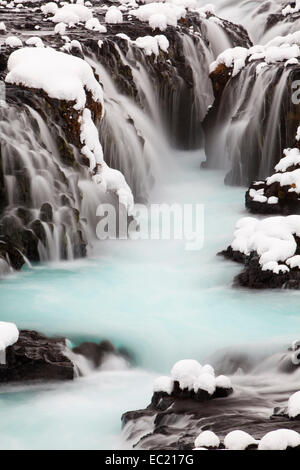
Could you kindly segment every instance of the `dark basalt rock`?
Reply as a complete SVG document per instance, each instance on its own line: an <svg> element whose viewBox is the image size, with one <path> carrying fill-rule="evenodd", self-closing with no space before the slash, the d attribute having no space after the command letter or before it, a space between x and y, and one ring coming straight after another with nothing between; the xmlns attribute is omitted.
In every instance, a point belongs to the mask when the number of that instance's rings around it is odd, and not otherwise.
<svg viewBox="0 0 300 470"><path fill-rule="evenodd" d="M296 268L290 269L289 272L275 274L273 271L267 270L263 271L259 262L259 257L257 253L253 251L248 257L238 251L234 251L230 245L227 249L218 254L221 255L228 259L235 261L244 265L243 271L234 278L234 286L246 287L256 289L262 289L269 288L273 289L277 288L294 289L299 289L300 285L300 271Z"/></svg>
<svg viewBox="0 0 300 470"><path fill-rule="evenodd" d="M6 365L0 364L0 383L32 381L67 380L72 380L74 377L74 366L70 359L64 353L66 346L64 338L49 338L35 331L25 330L21 330L18 341L13 345L6 349Z"/></svg>

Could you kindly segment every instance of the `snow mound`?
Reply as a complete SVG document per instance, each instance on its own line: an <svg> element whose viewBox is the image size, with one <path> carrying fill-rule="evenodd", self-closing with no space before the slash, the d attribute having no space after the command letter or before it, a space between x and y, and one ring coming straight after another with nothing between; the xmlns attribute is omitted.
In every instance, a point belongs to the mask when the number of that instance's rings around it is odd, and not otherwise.
<svg viewBox="0 0 300 470"><path fill-rule="evenodd" d="M23 46L23 44L21 40L18 37L14 36L10 36L6 38L5 43L8 46L12 48L21 47Z"/></svg>
<svg viewBox="0 0 300 470"><path fill-rule="evenodd" d="M57 10L55 14L51 19L53 22L58 23L62 22L68 24L76 24L80 22L85 22L93 17L92 11L84 5L76 4L67 4Z"/></svg>
<svg viewBox="0 0 300 470"><path fill-rule="evenodd" d="M250 217L245 217L239 220L236 225L236 230L234 234L234 239L231 245L232 249L248 256L253 252L256 251L260 257L259 262L263 270L271 270L276 273L281 272L286 272L290 269L286 265L278 263L284 263L290 258L294 256L297 248L297 244L294 235L300 236L300 215L291 215L285 217L281 216L271 217L262 220Z"/></svg>
<svg viewBox="0 0 300 470"><path fill-rule="evenodd" d="M8 322L0 322L0 351L4 351L7 347L12 345L16 343L18 340L19 336L19 332L15 324Z"/></svg>
<svg viewBox="0 0 300 470"><path fill-rule="evenodd" d="M156 392L164 392L170 395L172 395L171 394L173 390L174 382L172 378L168 376L162 376L157 378L156 378L153 385L153 391Z"/></svg>
<svg viewBox="0 0 300 470"><path fill-rule="evenodd" d="M184 6L180 4L172 3L168 2L164 3L154 2L143 5L136 9L129 11L131 15L136 17L141 21L148 22L152 28L158 28L162 30L166 29L168 25L176 27L177 25L177 21L181 18L185 18L186 14L186 10Z"/></svg>
<svg viewBox="0 0 300 470"><path fill-rule="evenodd" d="M42 6L41 5L41 10L44 15L46 15L50 14L55 15L58 10L58 6L57 3L53 2L49 2Z"/></svg>
<svg viewBox="0 0 300 470"><path fill-rule="evenodd" d="M300 415L300 391L298 391L290 396L288 402L287 410L289 418L294 418L299 415Z"/></svg>
<svg viewBox="0 0 300 470"><path fill-rule="evenodd" d="M230 379L225 376L221 376L215 377L215 373L213 368L211 365L207 364L203 366L197 361L192 359L187 359L176 362L171 371L171 376L172 382L178 382L181 390L188 389L188 390L196 393L200 391L206 391L211 396L214 394L217 388L231 389L232 387Z"/></svg>
<svg viewBox="0 0 300 470"><path fill-rule="evenodd" d="M9 72L5 79L6 83L21 85L31 88L42 89L51 97L62 100L75 101L74 108L78 110L85 108L86 98L86 94L85 89L92 93L94 101L103 103L103 97L102 88L95 78L91 67L82 59L55 50L51 48L22 48L12 53L9 58L8 63L8 68Z"/></svg>
<svg viewBox="0 0 300 470"><path fill-rule="evenodd" d="M285 450L289 447L293 448L300 445L300 434L294 430L284 429L277 429L279 430L272 431L268 433L263 437L259 443L258 450Z"/></svg>
<svg viewBox="0 0 300 470"><path fill-rule="evenodd" d="M159 52L159 49L163 50L164 52L168 52L169 42L165 35L157 35L153 37L151 36L138 37L134 42L138 48L142 49L144 50L146 55L150 55L155 54L153 55L158 56Z"/></svg>
<svg viewBox="0 0 300 470"><path fill-rule="evenodd" d="M214 432L207 430L202 432L201 432L195 440L194 445L197 448L203 447L208 448L218 448L220 444L220 441L218 437Z"/></svg>
<svg viewBox="0 0 300 470"><path fill-rule="evenodd" d="M224 444L226 449L231 450L243 450L247 449L248 446L255 444L257 444L257 441L249 434L248 433L241 430L234 430L227 434L224 440Z"/></svg>
<svg viewBox="0 0 300 470"><path fill-rule="evenodd" d="M85 24L85 27L86 29L100 32L104 33L108 31L107 30L105 26L100 24L99 20L96 18L91 18L93 19L89 19Z"/></svg>
<svg viewBox="0 0 300 470"><path fill-rule="evenodd" d="M117 7L113 6L107 10L105 17L105 22L107 23L114 24L118 24L123 23L123 17L122 13Z"/></svg>

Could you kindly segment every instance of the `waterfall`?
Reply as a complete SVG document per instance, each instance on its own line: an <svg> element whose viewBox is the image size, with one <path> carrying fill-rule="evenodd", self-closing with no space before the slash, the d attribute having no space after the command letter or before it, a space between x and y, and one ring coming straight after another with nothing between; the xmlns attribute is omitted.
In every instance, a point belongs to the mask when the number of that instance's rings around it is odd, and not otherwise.
<svg viewBox="0 0 300 470"><path fill-rule="evenodd" d="M290 82L290 70L283 67L273 66L263 69L258 75L256 72L257 62L253 62L243 69L239 75L228 83L224 90L218 111L207 119L206 127L207 133L206 147L209 167L220 168L230 170L225 180L230 184L248 184L254 179L262 179L269 175L280 158L287 141L292 141L296 131L290 123L290 130L282 117L288 114L293 105L289 95L291 87L286 85Z"/></svg>

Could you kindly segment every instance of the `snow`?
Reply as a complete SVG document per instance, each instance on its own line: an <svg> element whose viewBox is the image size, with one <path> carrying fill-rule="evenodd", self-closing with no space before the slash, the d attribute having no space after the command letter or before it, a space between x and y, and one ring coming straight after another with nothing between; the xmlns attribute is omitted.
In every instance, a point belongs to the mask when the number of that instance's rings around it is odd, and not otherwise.
<svg viewBox="0 0 300 470"><path fill-rule="evenodd" d="M283 157L275 167L276 172L282 172L286 171L288 167L300 165L300 152L298 148L293 148L291 149L285 149L283 153L284 153L285 157Z"/></svg>
<svg viewBox="0 0 300 470"><path fill-rule="evenodd" d="M155 54L153 55L158 56L159 52L159 49L163 50L164 52L168 52L169 43L168 39L163 35L157 35L155 36L150 36L138 37L134 42L138 48L142 49L144 50L146 55L150 55Z"/></svg>
<svg viewBox="0 0 300 470"><path fill-rule="evenodd" d="M67 25L66 24L66 23L61 22L57 24L56 23L54 30L55 34L65 35Z"/></svg>
<svg viewBox="0 0 300 470"><path fill-rule="evenodd" d="M4 22L0 22L0 31L4 31L5 33L6 29L6 26Z"/></svg>
<svg viewBox="0 0 300 470"><path fill-rule="evenodd" d="M228 377L221 375L216 378L214 370L212 366L208 364L202 366L198 361L191 359L181 360L174 365L171 371L171 378L179 383L180 388L183 389L194 390L196 394L200 390L208 391L209 395L213 395L217 387L226 388L224 389L232 388L231 382Z"/></svg>
<svg viewBox="0 0 300 470"><path fill-rule="evenodd" d="M299 268L300 270L300 255L296 255L292 257L287 259L286 262L286 263L291 269L295 268Z"/></svg>
<svg viewBox="0 0 300 470"><path fill-rule="evenodd" d="M271 217L264 219L258 219L250 217L245 217L239 220L236 225L236 230L234 234L234 239L231 245L232 249L249 256L251 252L256 251L260 257L259 262L264 270L270 269L274 272L286 272L289 268L282 264L278 264L278 262L284 262L289 258L294 257L297 247L294 235L300 236L300 216L296 215L292 215L284 217L282 216Z"/></svg>
<svg viewBox="0 0 300 470"><path fill-rule="evenodd" d="M300 9L300 2L296 0L295 5L293 8L289 3L285 8L283 8L281 12L283 16L286 16L290 14L298 12Z"/></svg>
<svg viewBox="0 0 300 470"><path fill-rule="evenodd" d="M230 48L222 52L210 66L210 74L216 69L219 64L223 64L228 68L232 67L233 71L232 75L233 77L239 74L246 64L247 59L250 63L255 60L260 60L264 61L257 65L256 70L256 74L259 74L267 65L279 62L285 62L285 66L296 64L299 64L297 59L300 55L300 31L282 37L280 36L274 38L265 45L256 45L247 49L248 48L238 47Z"/></svg>
<svg viewBox="0 0 300 470"><path fill-rule="evenodd" d="M162 14L154 14L149 17L149 24L152 29L159 29L162 31L166 30L168 24L167 23L167 19L166 15Z"/></svg>
<svg viewBox="0 0 300 470"><path fill-rule="evenodd" d="M229 389L233 388L232 387L232 384L230 379L226 376L224 375L220 375L216 377L216 386L220 388Z"/></svg>
<svg viewBox="0 0 300 470"><path fill-rule="evenodd" d="M10 36L6 38L5 43L8 46L12 48L21 47L23 46L23 44L21 40L18 37L14 36Z"/></svg>
<svg viewBox="0 0 300 470"><path fill-rule="evenodd" d="M57 3L53 2L50 2L46 4L42 6L41 5L41 10L44 15L46 15L50 14L55 15L58 9L58 7Z"/></svg>
<svg viewBox="0 0 300 470"><path fill-rule="evenodd" d="M199 390L203 390L206 391L209 395L213 395L216 389L216 380L214 376L209 373L204 372L199 375L194 381L194 382L193 388L195 392L196 394Z"/></svg>
<svg viewBox="0 0 300 470"><path fill-rule="evenodd" d="M31 37L27 40L26 41L26 45L31 46L42 48L44 47L44 44L41 38L37 37Z"/></svg>
<svg viewBox="0 0 300 470"><path fill-rule="evenodd" d="M224 64L227 68L233 67L232 77L236 76L242 69L245 65L245 63L249 53L248 49L241 47L236 47L234 48L230 48L221 53L217 58L210 66L210 73L216 69L219 64Z"/></svg>
<svg viewBox="0 0 300 470"><path fill-rule="evenodd" d="M53 22L58 23L62 22L68 24L76 24L80 22L85 22L93 17L92 11L84 5L74 4L67 4L57 10L55 14L51 19Z"/></svg>
<svg viewBox="0 0 300 470"><path fill-rule="evenodd" d="M197 448L203 447L212 448L218 448L220 444L220 441L218 437L214 432L207 430L202 432L201 432L195 440L194 445Z"/></svg>
<svg viewBox="0 0 300 470"><path fill-rule="evenodd" d="M224 440L224 444L226 449L231 450L244 450L249 446L253 444L257 444L257 441L249 434L248 433L241 430L234 430L227 434Z"/></svg>
<svg viewBox="0 0 300 470"><path fill-rule="evenodd" d="M153 391L156 392L164 392L170 395L172 394L174 383L173 379L167 376L162 376L155 379L153 386Z"/></svg>
<svg viewBox="0 0 300 470"><path fill-rule="evenodd" d="M154 2L143 5L136 9L129 12L141 21L148 21L149 25L153 28L158 27L163 31L162 27L156 26L158 24L161 26L168 25L176 27L177 26L177 22L180 18L184 18L186 15L186 11L184 6L169 2L163 3ZM151 25L150 22L150 17L151 18ZM164 19L161 18L164 17Z"/></svg>
<svg viewBox="0 0 300 470"><path fill-rule="evenodd" d="M104 161L97 167L97 174L93 176L93 180L96 184L101 185L101 188L105 191L111 192L116 194L120 203L125 207L129 216L134 216L134 199L130 188L125 179L124 175L120 171L110 168Z"/></svg>
<svg viewBox="0 0 300 470"><path fill-rule="evenodd" d="M92 119L90 110L86 108L83 111L81 119L81 125L80 138L81 142L84 146L81 150L84 155L89 158L90 164L90 168L94 169L97 163L103 162L103 152L102 147L99 141L98 131Z"/></svg>
<svg viewBox="0 0 300 470"><path fill-rule="evenodd" d="M0 321L0 351L4 351L7 347L12 345L16 343L18 340L19 336L19 332L15 324L8 322L4 322Z"/></svg>
<svg viewBox="0 0 300 470"><path fill-rule="evenodd" d="M289 190L290 192L294 191L298 193L299 195L300 191L300 168L292 171L287 172L283 173L276 173L266 179L266 181L267 185L271 185L275 182L279 182L281 186L292 186Z"/></svg>
<svg viewBox="0 0 300 470"><path fill-rule="evenodd" d="M21 85L31 88L43 89L50 97L62 100L75 101L74 108L78 110L85 108L86 98L86 94L85 89L90 91L95 101L103 103L103 97L102 88L95 78L91 67L82 59L55 50L51 48L22 48L12 53L9 58L8 63L8 68L9 72L5 79L6 83Z"/></svg>
<svg viewBox="0 0 300 470"><path fill-rule="evenodd" d="M86 29L100 32L104 33L107 32L107 28L103 25L102 26L97 18L91 18L93 19L89 19L85 24L85 27Z"/></svg>
<svg viewBox="0 0 300 470"><path fill-rule="evenodd" d="M259 443L258 450L285 450L289 447L295 448L300 445L300 434L295 431L287 429L277 429L279 430L272 431L268 433L263 437Z"/></svg>
<svg viewBox="0 0 300 470"><path fill-rule="evenodd" d="M288 402L287 410L289 418L295 418L300 415L300 391L298 391L290 396Z"/></svg>
<svg viewBox="0 0 300 470"><path fill-rule="evenodd" d="M107 23L114 24L118 24L123 23L123 17L122 13L117 7L113 6L107 10L105 17L105 22Z"/></svg>
<svg viewBox="0 0 300 470"><path fill-rule="evenodd" d="M254 190L256 189L251 188L249 192L249 195L254 201L263 203L267 201L267 197L263 195L264 189Z"/></svg>
<svg viewBox="0 0 300 470"><path fill-rule="evenodd" d="M184 359L186 360L181 360L175 363L171 371L171 377L175 380L173 381L178 381L179 383L188 376L195 378L199 376L201 374L202 368L201 364L197 361L192 359Z"/></svg>

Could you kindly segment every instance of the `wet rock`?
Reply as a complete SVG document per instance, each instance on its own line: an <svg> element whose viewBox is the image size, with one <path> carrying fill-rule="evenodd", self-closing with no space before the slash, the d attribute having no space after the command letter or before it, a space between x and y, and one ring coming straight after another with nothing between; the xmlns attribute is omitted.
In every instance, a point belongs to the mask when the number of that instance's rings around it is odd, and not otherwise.
<svg viewBox="0 0 300 470"><path fill-rule="evenodd" d="M72 380L74 377L74 365L64 353L66 348L65 339L61 338L49 338L35 331L25 330L21 330L18 341L12 346L6 348L6 364L0 364L0 383L35 381L43 381Z"/></svg>
<svg viewBox="0 0 300 470"><path fill-rule="evenodd" d="M53 221L53 210L51 204L47 203L44 203L41 208L40 213L40 217L41 221L48 223Z"/></svg>

